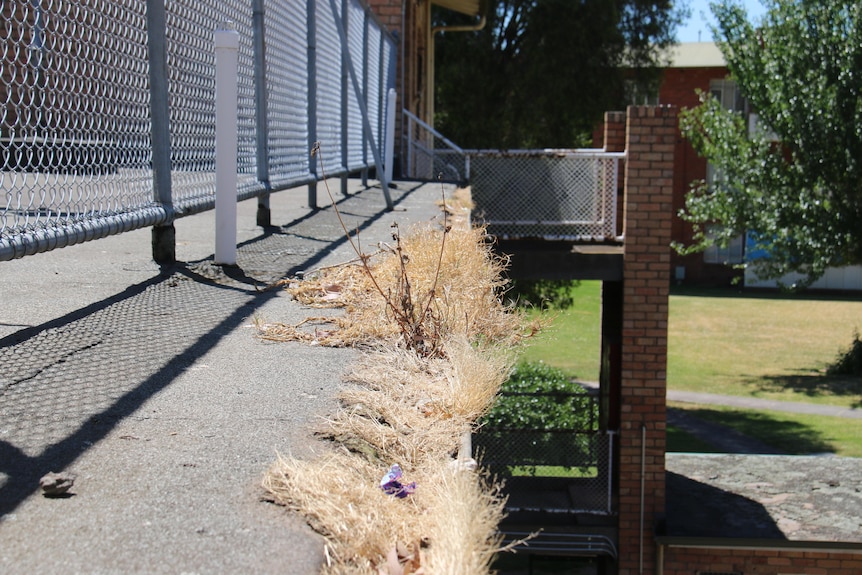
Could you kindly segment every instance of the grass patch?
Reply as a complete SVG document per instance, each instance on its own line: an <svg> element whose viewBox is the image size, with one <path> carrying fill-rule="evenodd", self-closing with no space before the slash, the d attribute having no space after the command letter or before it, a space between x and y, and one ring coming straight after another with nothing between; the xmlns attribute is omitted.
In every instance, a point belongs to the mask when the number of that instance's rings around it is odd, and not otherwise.
<svg viewBox="0 0 862 575"><path fill-rule="evenodd" d="M672 295L670 303L668 373L669 388L793 401L804 401L857 407L862 397L862 378L850 376L827 376L826 369L853 339L862 322L862 301L797 296L736 294L726 291L703 290Z"/></svg>
<svg viewBox="0 0 862 575"><path fill-rule="evenodd" d="M828 368L852 346L862 323L862 301L810 295L792 295L707 289L676 291L670 297L669 326L668 384L671 389L855 407L862 407L862 378L854 375L828 375ZM542 361L582 380L598 380L600 349L601 281L585 281L572 288L573 307L545 313L553 317L552 325L532 341L522 356L528 361ZM756 412L711 408L695 414L737 428L742 432L791 453L832 452L841 455L862 456L862 425L854 420L771 412L756 417ZM668 429L669 451L712 452L715 448L677 429Z"/></svg>
<svg viewBox="0 0 862 575"><path fill-rule="evenodd" d="M670 296L669 324L668 384L671 389L849 406L862 406L862 378L854 375L827 375L828 368L844 355L862 326L862 301L801 295L763 294L704 289L676 292ZM546 363L584 381L598 381L600 367L601 281L584 281L569 288L573 304L569 309L548 311L532 310L527 313L531 318L550 320L550 325L527 345L522 355L525 361Z"/></svg>
<svg viewBox="0 0 862 575"><path fill-rule="evenodd" d="M551 477L574 478L594 478L598 476L598 471L596 467L588 467L584 468L574 467L538 465L536 466L513 466L508 468L511 476L516 477Z"/></svg>
<svg viewBox="0 0 862 575"><path fill-rule="evenodd" d="M756 438L777 449L790 454L799 455L818 453L832 453L839 456L862 457L862 420L768 411L743 410L718 406L706 406L673 402L673 407L685 410L693 416L729 427L745 435Z"/></svg>
<svg viewBox="0 0 862 575"><path fill-rule="evenodd" d="M583 381L598 381L600 364L601 302L601 281L583 281L567 289L572 300L572 305L566 309L545 312L535 309L527 312L530 318L550 318L551 323L525 346L522 359L527 362L543 362L562 370L568 375Z"/></svg>
<svg viewBox="0 0 862 575"><path fill-rule="evenodd" d="M667 426L667 452L696 453L716 453L720 451L711 444L693 435L673 426Z"/></svg>

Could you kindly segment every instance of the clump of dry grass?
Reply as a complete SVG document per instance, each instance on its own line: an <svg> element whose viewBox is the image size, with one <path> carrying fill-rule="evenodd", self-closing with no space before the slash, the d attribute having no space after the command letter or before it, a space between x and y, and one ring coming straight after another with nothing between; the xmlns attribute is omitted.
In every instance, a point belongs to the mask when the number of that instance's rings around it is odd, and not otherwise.
<svg viewBox="0 0 862 575"><path fill-rule="evenodd" d="M485 242L483 229L455 228L447 231L429 226L412 228L400 241L400 253L390 246L368 257L368 267L355 263L321 270L307 280L290 282L288 290L300 303L315 307L342 307L347 312L342 316L320 319L311 328L308 321L295 325L275 323L260 326L262 338L279 341L312 341L324 345L366 345L382 341L397 342L406 347L403 327L392 313L392 301L400 306L404 297L403 282L407 276L412 307L426 316L415 321L427 321L426 329L438 340L449 334L459 334L471 339L478 337L515 344L523 334L522 319L503 304L499 296L507 283L501 278L506 262L495 255ZM374 283L385 288L386 297L382 297ZM444 249L439 253L439 246L445 242Z"/></svg>
<svg viewBox="0 0 862 575"><path fill-rule="evenodd" d="M513 355L499 348L481 349L472 346L463 338L446 341L446 358L422 358L404 349L381 350L364 355L350 377L357 385L341 392L342 409L327 421L322 433L362 451L369 457L383 461L397 461L407 470L438 462L446 462L457 452L461 435L471 431L474 424L490 407L501 385L511 370Z"/></svg>
<svg viewBox="0 0 862 575"><path fill-rule="evenodd" d="M320 433L333 440L336 448L310 463L282 457L268 472L264 485L275 501L288 505L306 516L312 526L327 537L331 559L327 572L402 574L391 565L393 548L420 549L414 560L424 574L485 573L500 543L495 530L503 514L503 502L495 485L463 462L470 454L459 453L462 437L488 409L511 368L513 355L505 349L471 345L464 337L447 341L445 357L426 358L403 348L389 347L364 354L349 376L354 385L340 393L342 408L324 423ZM400 463L407 481L417 481L417 491L403 500L384 494L378 485L381 477L392 463Z"/></svg>
<svg viewBox="0 0 862 575"><path fill-rule="evenodd" d="M501 302L502 274L506 262L494 256L484 239L484 230L445 226L441 229L428 226L415 228L403 237L396 228L392 246L383 246L375 256L359 255L359 263L320 270L314 277L290 284L289 290L298 301L313 307L342 307L345 314L328 318L311 318L297 325L269 324L259 328L266 339L311 341L322 345L358 345L365 351L347 378L352 385L340 393L341 408L324 422L318 433L331 441L319 457L309 462L281 456L264 477L264 486L272 499L299 512L327 539L325 573L365 573L379 575L486 574L500 543L496 528L504 512L498 487L469 463L470 453L461 453L462 440L490 408L514 361L513 347L525 334L522 317ZM416 481L417 491L402 499L383 493L378 483L393 462L401 465L407 482Z"/></svg>
<svg viewBox="0 0 862 575"><path fill-rule="evenodd" d="M344 452L330 452L312 461L281 457L265 477L264 486L276 500L303 514L314 528L326 537L326 563L321 572L327 574L361 573L378 575L413 574L475 575L488 572L492 559L501 544L495 528L503 516L503 502L495 486L479 473L450 466L417 469L406 474L418 484L417 493L401 500L388 495L378 488L380 469L366 460Z"/></svg>

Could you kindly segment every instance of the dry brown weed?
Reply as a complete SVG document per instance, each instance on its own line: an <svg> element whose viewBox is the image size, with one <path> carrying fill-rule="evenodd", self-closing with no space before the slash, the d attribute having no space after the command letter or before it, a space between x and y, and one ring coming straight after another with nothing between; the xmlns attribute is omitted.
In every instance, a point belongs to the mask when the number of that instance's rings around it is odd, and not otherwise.
<svg viewBox="0 0 862 575"><path fill-rule="evenodd" d="M332 441L310 462L279 456L262 482L271 499L298 511L327 539L324 573L388 575L487 574L500 542L496 529L504 510L498 487L468 462L470 454L461 452L463 440L491 406L514 361L513 348L525 334L522 317L501 302L505 261L495 256L484 240L484 230L458 225L454 228L416 227L403 236L396 230L393 245L382 245L374 255L359 254L355 263L323 269L302 281L292 281L287 289L298 301L310 307L343 307L344 313L334 317L310 318L296 325L260 324L261 337L272 340L296 340L336 346L361 346L364 352L347 378L352 385L340 393L341 408L324 421L319 433ZM393 462L401 465L407 482L416 481L417 491L402 499L381 491L379 482ZM447 202L444 208L452 212L461 209Z"/></svg>

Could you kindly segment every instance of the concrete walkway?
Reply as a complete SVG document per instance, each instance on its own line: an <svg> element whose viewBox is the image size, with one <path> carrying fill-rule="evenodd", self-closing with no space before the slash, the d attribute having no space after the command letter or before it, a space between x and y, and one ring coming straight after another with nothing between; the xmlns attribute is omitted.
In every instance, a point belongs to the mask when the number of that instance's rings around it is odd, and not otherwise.
<svg viewBox="0 0 862 575"><path fill-rule="evenodd" d="M862 419L862 409L820 404L782 401L740 396L733 396L675 390L668 390L668 401L672 401L710 405L717 405L763 411L773 411L855 419Z"/></svg>
<svg viewBox="0 0 862 575"><path fill-rule="evenodd" d="M0 264L0 506L0 573L317 573L323 556L321 539L298 518L261 499L260 479L278 452L308 456L316 445L309 432L315 420L333 409L344 371L355 355L351 350L268 343L255 337L254 320L293 322L321 312L305 310L280 289L263 289L273 281L314 267L348 261L354 257L331 207L317 211L306 208L306 187L272 196L272 229L255 226L255 200L239 204L238 268L230 269L212 265L214 214L209 212L176 221L179 265L162 268L152 262L149 228ZM338 199L349 229L360 229L362 246L370 252L378 241L391 240L391 224L427 221L439 215L440 187L401 183L391 191L397 209L387 213L380 188L363 189L352 180L349 197ZM39 493L38 478L50 471L74 472L78 477L69 497L49 499ZM319 204L328 203L322 185Z"/></svg>

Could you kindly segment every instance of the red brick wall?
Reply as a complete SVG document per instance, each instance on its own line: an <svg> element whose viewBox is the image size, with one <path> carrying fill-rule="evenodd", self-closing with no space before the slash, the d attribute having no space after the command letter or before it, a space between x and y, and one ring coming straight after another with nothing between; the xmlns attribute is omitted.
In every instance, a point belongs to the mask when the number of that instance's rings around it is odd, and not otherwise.
<svg viewBox="0 0 862 575"><path fill-rule="evenodd" d="M367 0L368 5L381 23L391 32L396 31L400 32L402 24L401 20L402 16L402 0Z"/></svg>
<svg viewBox="0 0 862 575"><path fill-rule="evenodd" d="M684 207L685 197L690 188L691 182L706 179L706 160L698 156L689 142L678 133L675 154L675 165L674 190L672 238L676 241L686 244L690 243L693 235L691 225L676 216ZM724 66L713 68L675 68L665 70L659 93L659 101L663 104L673 105L682 109L696 107L699 103L697 89L707 93L710 88L710 80L727 78L728 70ZM699 253L688 256L682 256L673 251L671 264L674 269L678 266L685 266L686 283L700 285L729 285L738 272L727 266L719 264L705 264L703 255Z"/></svg>
<svg viewBox="0 0 862 575"><path fill-rule="evenodd" d="M665 552L664 575L693 575L699 571L726 572L740 572L746 575L859 575L862 571L862 553L828 553L781 550L759 550L743 549L729 550L677 548L667 548Z"/></svg>
<svg viewBox="0 0 862 575"><path fill-rule="evenodd" d="M706 179L706 160L698 156L689 142L677 131L675 150L672 214L672 240L685 244L690 243L693 235L691 225L683 221L678 215L685 205L685 197L690 188L691 182ZM709 91L711 79L723 79L729 74L726 67L715 68L678 68L665 70L659 93L659 101L664 105L671 105L681 109L694 107L700 104L696 90ZM671 249L671 269L681 266L685 267L686 283L696 285L727 285L741 273L721 264L705 264L703 254L699 253L683 257ZM608 117L604 125L597 126L593 133L594 146L607 146L608 137L605 133Z"/></svg>
<svg viewBox="0 0 862 575"><path fill-rule="evenodd" d="M623 263L619 462L619 531L620 575L639 573L641 562L644 567L643 573L653 574L655 565L655 546L652 536L655 525L665 509L665 466L667 327L670 274L670 251L674 169L674 153L677 134L677 109L673 107L643 107L629 107L627 114L625 186L624 258ZM641 524L641 498L643 494L643 524Z"/></svg>

